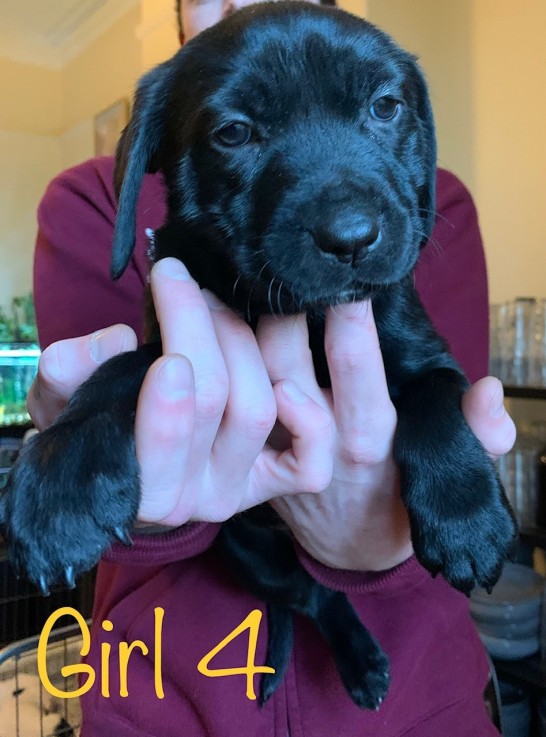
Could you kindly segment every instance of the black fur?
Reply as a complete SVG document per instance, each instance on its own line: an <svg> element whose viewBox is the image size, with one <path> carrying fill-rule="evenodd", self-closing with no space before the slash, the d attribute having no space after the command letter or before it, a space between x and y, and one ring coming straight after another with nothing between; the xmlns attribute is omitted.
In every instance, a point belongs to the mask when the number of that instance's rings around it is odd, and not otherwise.
<svg viewBox="0 0 546 737"><path fill-rule="evenodd" d="M122 275L134 248L136 203L144 173L161 169L168 185L168 220L155 237L155 258L180 257L198 282L255 323L259 314L307 312L317 376L324 387L329 381L323 347L324 308L339 302L372 297L391 395L399 416L394 449L417 557L434 574L441 572L452 585L467 593L476 585L493 586L514 537L515 523L492 463L466 423L459 406L467 381L428 319L413 288L411 273L434 222L435 144L432 115L423 77L413 58L367 22L336 10L294 2L255 6L237 13L197 37L171 59L146 75L139 88L132 118L118 149L116 184L120 199L112 262L113 277ZM127 541L139 503L138 469L134 451L133 422L138 392L146 371L161 349L156 343L107 362L78 391L56 423L25 446L0 505L0 511L13 562L44 589L63 575L69 580L94 565L114 536ZM270 618L269 662L278 671L262 683L262 700L268 699L284 673L292 647L291 611L310 617L331 646L340 675L352 699L362 707L377 708L388 689L388 659L359 620L345 596L318 585L299 565L288 534L274 525L264 525L259 509L226 522L217 542L241 584L268 603ZM150 342L160 340L153 307L148 308L147 335Z"/></svg>

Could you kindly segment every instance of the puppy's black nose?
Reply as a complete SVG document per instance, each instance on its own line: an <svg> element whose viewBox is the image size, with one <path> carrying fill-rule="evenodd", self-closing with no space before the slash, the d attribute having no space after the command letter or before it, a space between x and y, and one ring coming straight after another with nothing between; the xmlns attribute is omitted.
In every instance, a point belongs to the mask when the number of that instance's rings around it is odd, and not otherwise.
<svg viewBox="0 0 546 737"><path fill-rule="evenodd" d="M354 263L360 254L374 246L380 239L380 224L376 218L361 211L349 211L339 208L322 214L320 221L313 229L313 236L318 247L324 252L333 254L341 261L345 263Z"/></svg>

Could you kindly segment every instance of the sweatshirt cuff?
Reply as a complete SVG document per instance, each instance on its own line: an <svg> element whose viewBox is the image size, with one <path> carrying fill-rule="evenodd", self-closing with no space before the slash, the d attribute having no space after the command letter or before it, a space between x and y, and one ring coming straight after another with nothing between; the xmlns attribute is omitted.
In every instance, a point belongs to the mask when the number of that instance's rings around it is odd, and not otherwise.
<svg viewBox="0 0 546 737"><path fill-rule="evenodd" d="M431 576L419 563L414 555L405 561L390 569L384 571L372 572L337 569L326 566L315 559L296 541L294 541L295 550L300 562L309 575L317 582L333 590L351 594L372 593L379 590L383 593L387 590L392 591L414 585Z"/></svg>
<svg viewBox="0 0 546 737"><path fill-rule="evenodd" d="M113 543L103 556L102 560L123 565L148 566L162 565L194 557L206 551L211 546L221 527L220 523L190 522L180 527L153 535L147 534L135 534L132 546L126 546L118 542Z"/></svg>

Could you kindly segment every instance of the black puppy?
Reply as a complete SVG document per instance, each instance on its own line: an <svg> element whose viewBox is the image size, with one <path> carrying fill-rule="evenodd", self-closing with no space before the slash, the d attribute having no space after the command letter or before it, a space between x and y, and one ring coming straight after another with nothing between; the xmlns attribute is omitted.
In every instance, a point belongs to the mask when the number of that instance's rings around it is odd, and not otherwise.
<svg viewBox="0 0 546 737"><path fill-rule="evenodd" d="M460 405L467 381L430 323L413 288L411 273L434 222L435 143L432 116L424 80L413 58L367 22L335 10L292 2L252 6L196 37L173 58L146 75L139 86L133 117L119 144L116 174L119 205L112 260L113 278L122 275L134 247L136 202L145 172L162 170L168 187L168 219L155 236L155 259L173 255L184 262L196 280L245 315L252 326L262 313L307 313L317 376L324 387L329 381L323 346L324 309L339 302L372 298L390 392L398 414L394 453L401 474L402 494L410 518L415 552L423 565L467 593L477 584L489 587L495 582L515 534L514 521L492 463L465 422ZM136 400L146 371L161 351L157 321L150 301L147 318L147 346L107 362L81 387L56 423L27 444L12 474L0 510L13 562L44 588L63 575L68 581L94 564L114 536L127 541L139 504L139 482L133 435ZM330 644L343 682L356 704L376 709L388 688L388 659L359 620L345 596L317 585L299 566L288 534L261 518L259 511L239 516L224 525L218 541L241 583L269 604L270 662L277 672L263 681L262 700L272 693L290 656L292 611L310 616Z"/></svg>

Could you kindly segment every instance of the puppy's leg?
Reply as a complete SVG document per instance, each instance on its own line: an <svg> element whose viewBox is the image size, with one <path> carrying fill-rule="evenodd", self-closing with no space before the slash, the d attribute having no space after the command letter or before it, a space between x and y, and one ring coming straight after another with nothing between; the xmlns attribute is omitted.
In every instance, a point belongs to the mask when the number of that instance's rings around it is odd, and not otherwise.
<svg viewBox="0 0 546 737"><path fill-rule="evenodd" d="M422 564L434 574L441 572L450 584L468 594L475 585L491 587L496 581L515 538L516 528L513 515L493 463L466 422L461 409L461 398L469 384L440 337L436 334L410 282L381 294L374 306L390 391L398 413L398 424L394 445L394 456L400 470L402 496L409 514L415 553Z"/></svg>
<svg viewBox="0 0 546 737"><path fill-rule="evenodd" d="M293 648L293 616L290 609L267 602L268 645L267 649L266 664L274 669L275 673L263 673L260 684L260 705L264 705L273 694L284 678L291 656Z"/></svg>
<svg viewBox="0 0 546 737"><path fill-rule="evenodd" d="M494 465L466 423L460 409L463 386L459 375L451 369L437 369L409 383L396 404L399 416L398 430L395 439L394 452L400 471L403 497L410 516L413 544L417 555L424 566L433 573L440 573L456 588L469 594L476 584L490 589L496 582L513 543L516 531L514 519Z"/></svg>
<svg viewBox="0 0 546 737"><path fill-rule="evenodd" d="M8 480L7 486L0 500L0 523L7 542L11 561L46 593L52 583L64 578L70 586L75 576L91 568L115 537L127 542L139 505L139 473L134 444L134 419L139 391L148 368L160 353L160 346L144 346L136 351L116 356L104 364L81 386L53 425L35 436L24 446Z"/></svg>
<svg viewBox="0 0 546 737"><path fill-rule="evenodd" d="M297 557L291 540L285 532L254 524L248 515L239 515L223 525L217 543L234 576L242 586L269 605L269 631L268 665L275 668L276 673L262 677L261 695L264 701L272 694L282 679L291 656L292 644L292 624L287 615L289 611L306 616L312 620L330 646L341 680L354 703L363 708L376 709L385 697L389 683L389 661L382 649L362 623L345 595L339 592L334 592L319 584L303 569Z"/></svg>

